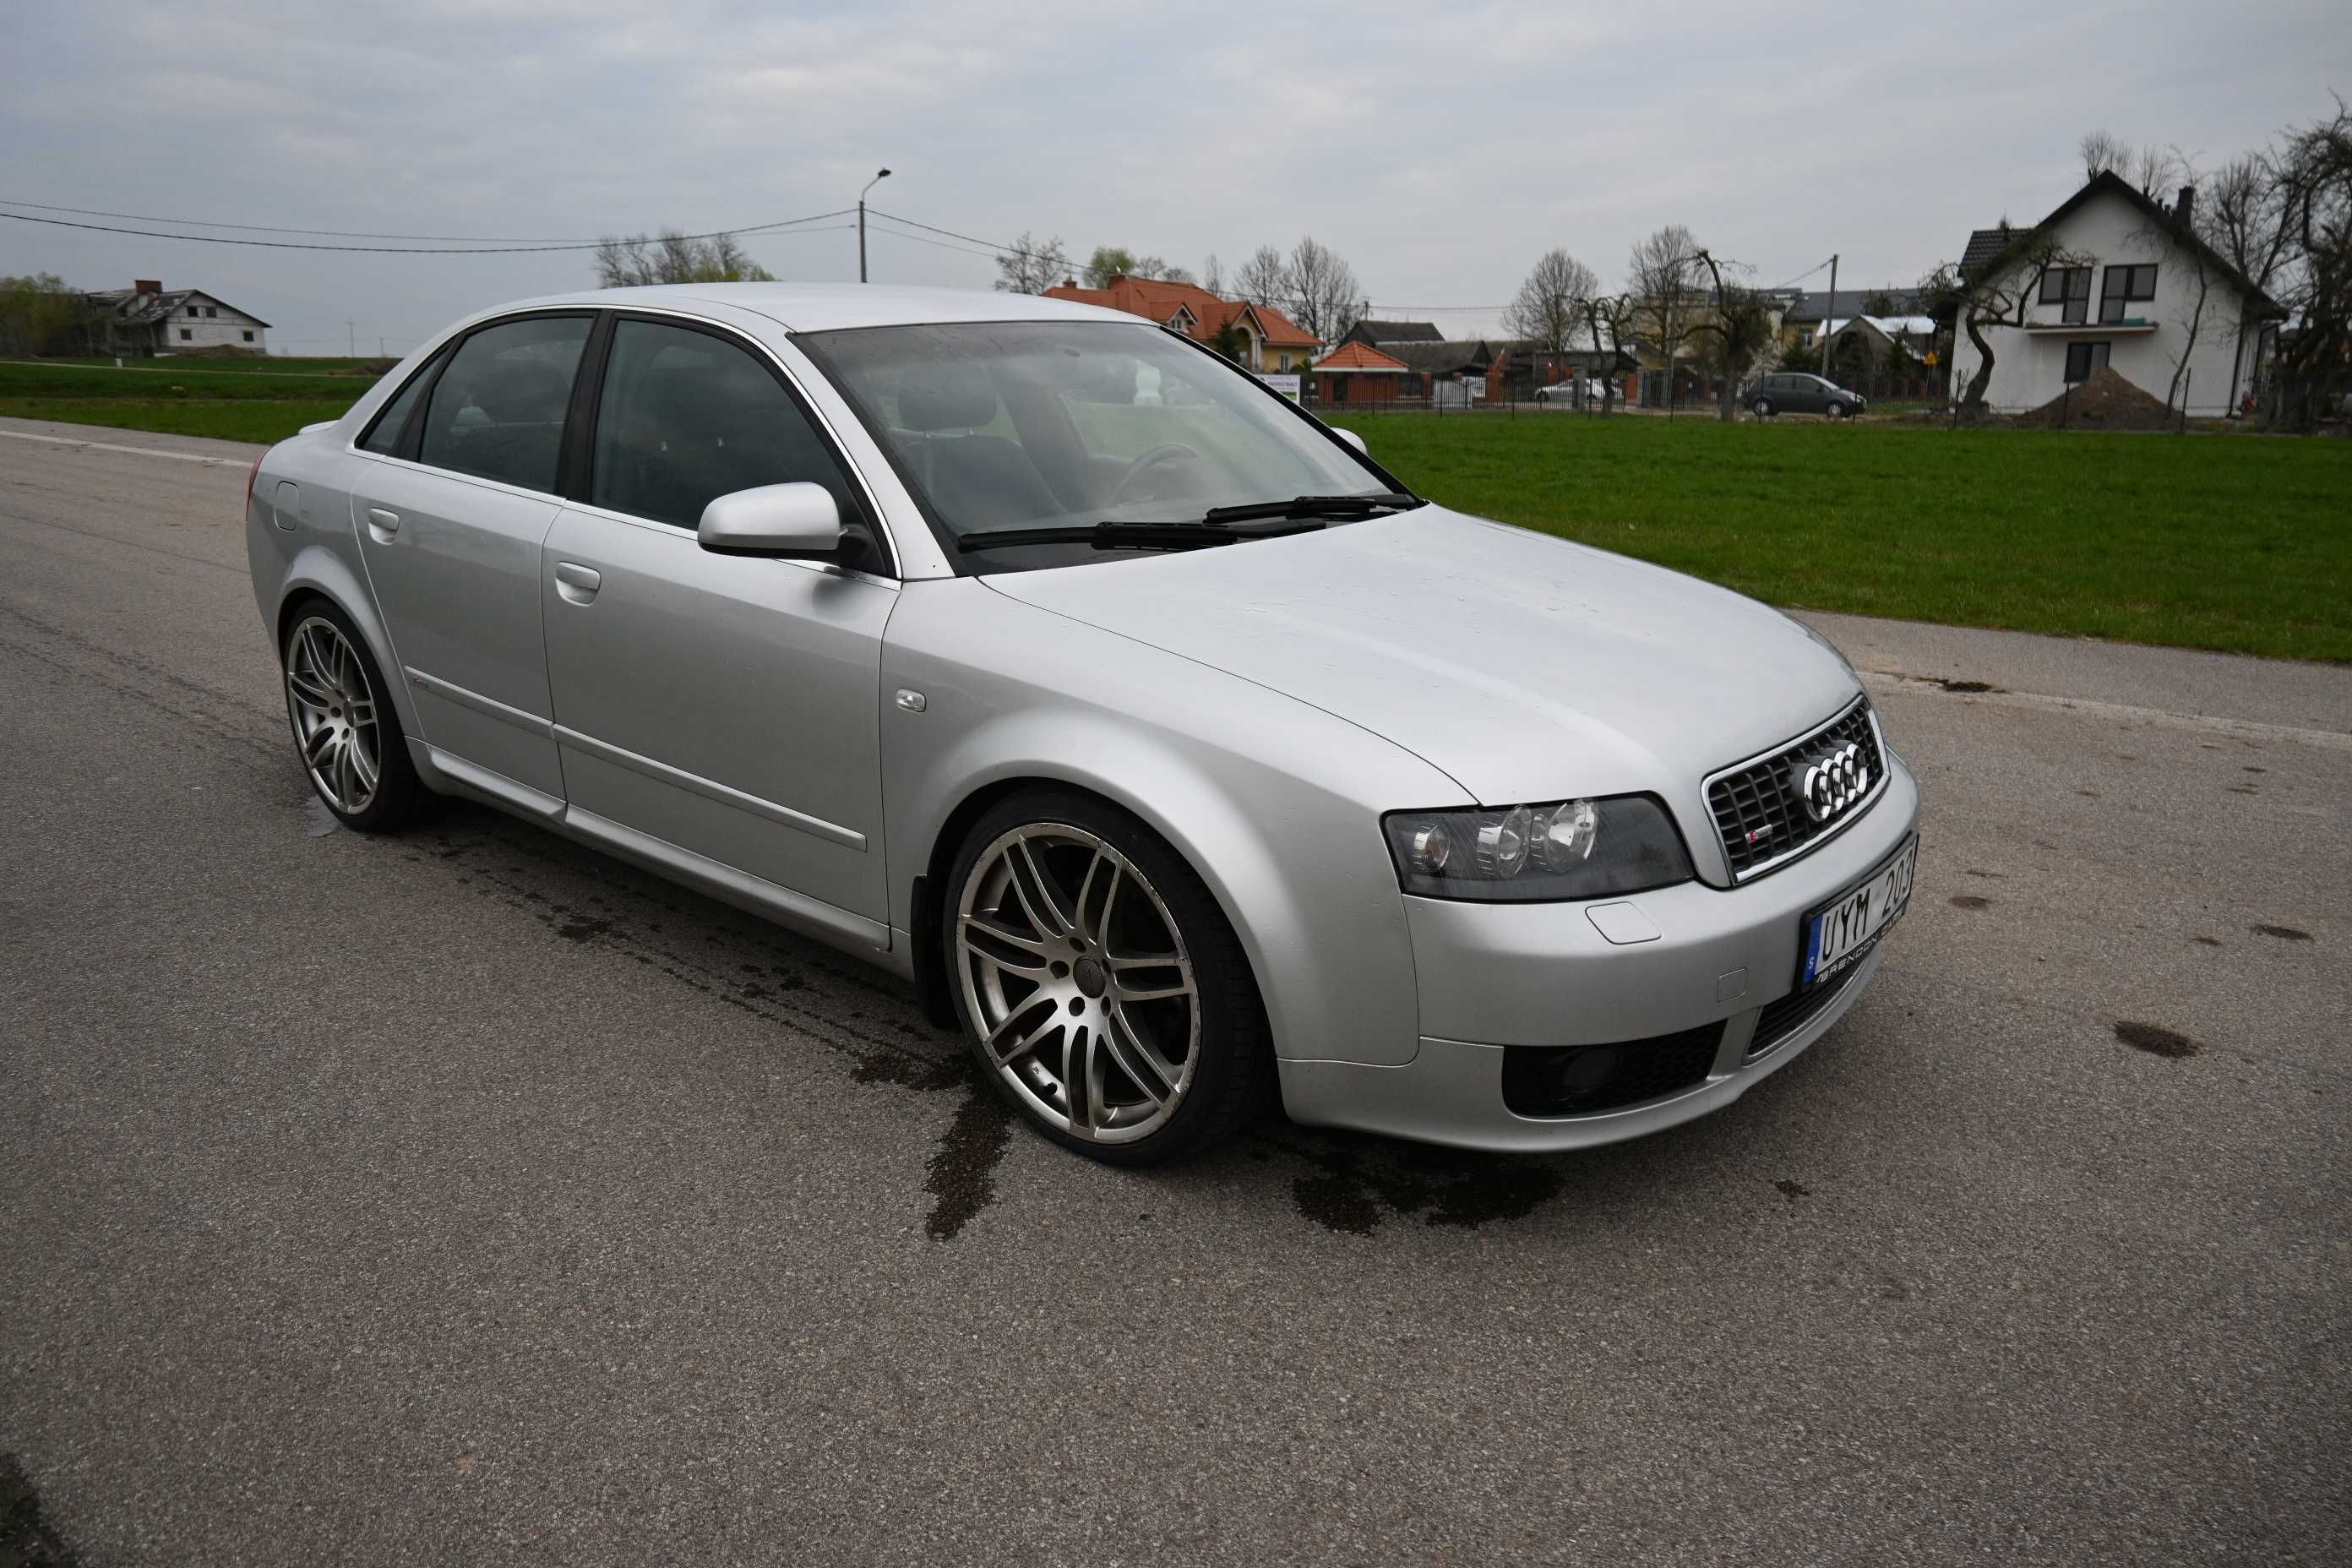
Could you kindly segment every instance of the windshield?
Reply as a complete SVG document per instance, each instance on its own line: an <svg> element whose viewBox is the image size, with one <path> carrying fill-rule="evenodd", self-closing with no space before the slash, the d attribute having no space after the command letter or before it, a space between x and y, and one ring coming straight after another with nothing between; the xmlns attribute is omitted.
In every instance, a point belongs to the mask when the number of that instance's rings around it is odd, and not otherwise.
<svg viewBox="0 0 2352 1568"><path fill-rule="evenodd" d="M1143 322L1019 321L853 329L796 335L794 340L842 389L953 552L965 533L1118 521L1196 521L1215 506L1390 492L1392 483L1232 365ZM1081 543L963 554L966 569L992 572L1120 558Z"/></svg>

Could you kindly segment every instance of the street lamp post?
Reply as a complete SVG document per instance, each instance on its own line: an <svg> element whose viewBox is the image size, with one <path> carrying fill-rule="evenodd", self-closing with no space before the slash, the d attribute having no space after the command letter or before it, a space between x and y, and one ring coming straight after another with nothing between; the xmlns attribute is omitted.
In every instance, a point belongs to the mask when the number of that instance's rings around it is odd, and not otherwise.
<svg viewBox="0 0 2352 1568"><path fill-rule="evenodd" d="M862 284L867 281L866 231L866 195L874 184L889 176L892 171L887 167L878 171L877 175L861 190L857 203L858 223L859 279Z"/></svg>

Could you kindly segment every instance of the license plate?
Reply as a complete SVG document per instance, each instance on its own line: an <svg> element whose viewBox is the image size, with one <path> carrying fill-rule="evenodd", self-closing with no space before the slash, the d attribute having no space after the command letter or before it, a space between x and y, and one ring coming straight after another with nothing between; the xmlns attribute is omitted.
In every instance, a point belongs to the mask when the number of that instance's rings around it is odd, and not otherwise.
<svg viewBox="0 0 2352 1568"><path fill-rule="evenodd" d="M1863 957L1905 911L1912 889L1917 843L1916 835L1857 886L1805 917L1798 984L1800 989L1827 981Z"/></svg>

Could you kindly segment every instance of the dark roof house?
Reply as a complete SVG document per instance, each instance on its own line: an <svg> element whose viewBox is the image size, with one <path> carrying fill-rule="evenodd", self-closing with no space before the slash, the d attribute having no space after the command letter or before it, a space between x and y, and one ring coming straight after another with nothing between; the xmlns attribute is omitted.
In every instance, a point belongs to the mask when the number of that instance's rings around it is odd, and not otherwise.
<svg viewBox="0 0 2352 1568"><path fill-rule="evenodd" d="M1440 342L1444 340L1443 332L1434 322L1365 319L1358 321L1340 340L1342 343L1356 342L1382 347L1396 343Z"/></svg>

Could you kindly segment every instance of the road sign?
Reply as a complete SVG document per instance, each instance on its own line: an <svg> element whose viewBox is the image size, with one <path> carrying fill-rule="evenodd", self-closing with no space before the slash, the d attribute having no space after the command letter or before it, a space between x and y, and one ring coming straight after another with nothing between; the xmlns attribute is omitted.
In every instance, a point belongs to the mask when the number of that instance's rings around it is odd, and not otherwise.
<svg viewBox="0 0 2352 1568"><path fill-rule="evenodd" d="M1301 376L1296 374L1261 374L1258 378L1272 390L1295 404L1299 402L1301 397Z"/></svg>

